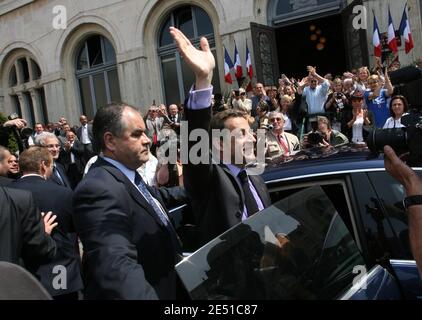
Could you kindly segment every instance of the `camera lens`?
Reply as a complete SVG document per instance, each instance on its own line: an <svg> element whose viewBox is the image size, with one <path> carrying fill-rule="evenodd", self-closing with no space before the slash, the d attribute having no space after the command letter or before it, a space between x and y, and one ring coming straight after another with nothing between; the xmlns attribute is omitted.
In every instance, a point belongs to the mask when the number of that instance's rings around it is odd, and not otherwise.
<svg viewBox="0 0 422 320"><path fill-rule="evenodd" d="M394 129L376 129L370 132L367 138L367 143L368 147L372 152L376 153L383 152L384 147L387 145L391 146L397 153L402 153L408 151L407 137L407 133L405 128L398 128Z"/></svg>

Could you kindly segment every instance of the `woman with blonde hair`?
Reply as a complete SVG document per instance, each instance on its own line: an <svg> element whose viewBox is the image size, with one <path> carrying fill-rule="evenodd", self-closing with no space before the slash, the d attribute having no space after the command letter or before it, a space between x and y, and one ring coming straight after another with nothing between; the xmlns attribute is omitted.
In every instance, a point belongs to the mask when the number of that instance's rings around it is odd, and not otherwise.
<svg viewBox="0 0 422 320"><path fill-rule="evenodd" d="M370 76L370 72L368 68L368 67L365 66L358 69L357 80L356 79L355 89L361 91L365 91L367 88L368 90L368 80Z"/></svg>
<svg viewBox="0 0 422 320"><path fill-rule="evenodd" d="M384 86L381 78L377 75L373 75L369 77L368 82L369 88L364 94L366 105L369 111L373 112L375 119L375 126L378 128L382 128L387 120L390 116L390 111L389 107L387 103L388 98L392 96L394 89L393 84L392 86L387 70L384 75L385 79L385 86Z"/></svg>

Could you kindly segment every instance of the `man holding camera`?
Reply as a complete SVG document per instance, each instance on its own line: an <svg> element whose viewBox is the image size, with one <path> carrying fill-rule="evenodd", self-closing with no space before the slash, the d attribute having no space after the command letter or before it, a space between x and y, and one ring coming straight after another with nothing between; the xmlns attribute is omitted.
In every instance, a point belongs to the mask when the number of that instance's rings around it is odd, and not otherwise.
<svg viewBox="0 0 422 320"><path fill-rule="evenodd" d="M410 242L413 254L420 272L422 275L422 179L418 177L418 175L399 158L391 147L387 146L384 147L385 159L385 167L387 171L393 177L404 186L407 196L404 200L404 207L408 210Z"/></svg>
<svg viewBox="0 0 422 320"><path fill-rule="evenodd" d="M17 131L19 131L24 128L25 128L27 124L26 120L21 119L16 116L16 117L9 116L8 120L2 124L0 124L0 145L7 147L8 147L10 134L14 134L15 135L18 141L20 151L23 151L24 147L24 146Z"/></svg>

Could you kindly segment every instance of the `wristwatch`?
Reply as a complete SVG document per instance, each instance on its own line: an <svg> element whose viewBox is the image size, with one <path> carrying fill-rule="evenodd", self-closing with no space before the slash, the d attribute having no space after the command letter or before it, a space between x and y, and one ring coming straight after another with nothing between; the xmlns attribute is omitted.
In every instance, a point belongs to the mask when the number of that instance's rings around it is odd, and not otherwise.
<svg viewBox="0 0 422 320"><path fill-rule="evenodd" d="M404 208L405 208L407 211L410 206L418 205L422 205L422 195L414 195L416 196L411 196L404 198L403 203Z"/></svg>

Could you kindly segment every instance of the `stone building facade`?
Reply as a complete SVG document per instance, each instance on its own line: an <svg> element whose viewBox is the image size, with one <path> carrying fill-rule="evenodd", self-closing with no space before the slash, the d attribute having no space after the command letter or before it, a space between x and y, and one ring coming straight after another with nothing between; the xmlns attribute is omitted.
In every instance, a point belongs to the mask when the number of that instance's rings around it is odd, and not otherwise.
<svg viewBox="0 0 422 320"><path fill-rule="evenodd" d="M362 61L372 64L372 10L374 10L382 31L387 29L387 1L295 0L91 0L0 0L0 111L6 114L15 112L29 120L31 125L37 122L57 121L60 116L65 116L75 125L83 112L92 118L97 108L111 101L121 100L145 110L153 103L181 103L192 81L192 76L187 70L167 32L168 26L177 25L187 32L193 43L199 43L199 37L206 34L217 60L217 68L213 80L215 91L226 92L230 89L224 82L224 46L232 56L236 42L244 66L247 44L251 53L255 73L253 82L259 80L268 84L277 80L283 65L290 65L288 58L284 58L286 52L297 54L296 62L305 65L306 59L301 52L295 52L296 45L304 41L299 31L316 21L324 26L328 41L333 30L346 40L337 47L339 60L330 60L344 69L354 67ZM416 48L411 55L404 55L404 44L400 48L400 59L403 64L409 64L422 54L421 10L422 0L409 0L409 14ZM352 30L353 7L360 4L368 9L368 28L364 30ZM390 3L397 30L405 1L399 0ZM335 46L329 53L336 54ZM285 44L283 39L293 39ZM341 20L343 25L336 25Z"/></svg>

